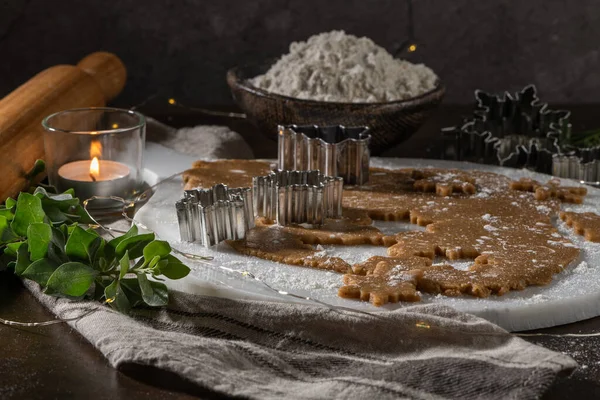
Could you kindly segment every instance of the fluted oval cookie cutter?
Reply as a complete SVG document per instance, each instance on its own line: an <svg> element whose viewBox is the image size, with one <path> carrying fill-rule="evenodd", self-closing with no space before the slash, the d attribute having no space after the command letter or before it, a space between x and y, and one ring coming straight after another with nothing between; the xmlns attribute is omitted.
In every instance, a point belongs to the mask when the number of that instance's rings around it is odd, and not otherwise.
<svg viewBox="0 0 600 400"><path fill-rule="evenodd" d="M282 170L318 170L326 176L342 177L346 184L359 185L366 183L369 178L369 169L370 155L369 144L371 137L368 127L321 126L313 125L302 126L292 125L279 125L278 130L278 168Z"/></svg>
<svg viewBox="0 0 600 400"><path fill-rule="evenodd" d="M342 214L342 198L343 178L326 176L317 170L301 171L277 170L265 176L253 177L253 200L256 216L270 219L281 225L286 225L294 223L323 224L326 218L340 218Z"/></svg>
<svg viewBox="0 0 600 400"><path fill-rule="evenodd" d="M208 248L224 240L235 240L245 238L246 232L254 226L253 203L251 188L235 188L231 189L222 184L218 184L209 189L201 189L185 190L183 199L176 202L176 207L180 233L182 241L197 242Z"/></svg>
<svg viewBox="0 0 600 400"><path fill-rule="evenodd" d="M552 175L562 178L567 178L576 180L582 183L597 187L600 187L600 147L586 148L578 149L568 154L557 154L553 155L552 171Z"/></svg>

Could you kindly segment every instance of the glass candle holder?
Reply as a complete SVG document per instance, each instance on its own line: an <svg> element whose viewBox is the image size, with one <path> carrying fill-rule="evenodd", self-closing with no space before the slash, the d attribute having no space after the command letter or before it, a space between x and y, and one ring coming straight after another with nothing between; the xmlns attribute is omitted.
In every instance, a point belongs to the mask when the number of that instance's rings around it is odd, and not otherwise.
<svg viewBox="0 0 600 400"><path fill-rule="evenodd" d="M145 119L143 115L134 111L114 108L83 108L62 111L46 117L42 123L45 130L44 138L45 154L49 182L61 192L73 187L76 196L83 200L96 196L108 197L115 196L130 200L142 186L143 151L145 142ZM89 203L89 208L111 208L120 204L110 200L97 200Z"/></svg>

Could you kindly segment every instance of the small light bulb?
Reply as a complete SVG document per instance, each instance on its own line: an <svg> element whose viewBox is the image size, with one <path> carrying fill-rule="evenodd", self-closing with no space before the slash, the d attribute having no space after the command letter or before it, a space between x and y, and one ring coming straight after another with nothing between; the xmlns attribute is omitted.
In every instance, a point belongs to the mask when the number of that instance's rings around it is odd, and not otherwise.
<svg viewBox="0 0 600 400"><path fill-rule="evenodd" d="M414 325L419 328L430 329L431 326L427 323L423 321L419 321Z"/></svg>
<svg viewBox="0 0 600 400"><path fill-rule="evenodd" d="M408 51L411 52L412 52L416 51L417 47L416 44L412 44L408 47Z"/></svg>
<svg viewBox="0 0 600 400"><path fill-rule="evenodd" d="M112 129L116 129L120 126L116 123L112 124Z"/></svg>
<svg viewBox="0 0 600 400"><path fill-rule="evenodd" d="M168 98L168 103L172 105L176 103L175 99L174 98L170 98L169 100Z"/></svg>

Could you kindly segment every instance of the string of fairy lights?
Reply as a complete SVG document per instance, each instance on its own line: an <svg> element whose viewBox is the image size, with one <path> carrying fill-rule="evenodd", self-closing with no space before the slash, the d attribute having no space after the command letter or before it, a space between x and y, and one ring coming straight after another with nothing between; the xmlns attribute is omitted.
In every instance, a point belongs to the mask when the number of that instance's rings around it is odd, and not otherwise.
<svg viewBox="0 0 600 400"><path fill-rule="evenodd" d="M314 298L295 294L275 288L251 273L242 269L234 269L212 263L212 257L205 257L173 249L178 254L190 260L221 269L229 273L240 275L245 279L252 279L274 293L297 300L303 300L329 309L334 312L341 312L352 313L358 317L377 318L385 318L385 313L376 313L340 306L332 305ZM584 338L600 337L600 332L588 333L569 333L563 334L541 333L511 333L503 331L476 332L463 330L455 327L448 327L440 326L432 321L422 319L412 324L412 328L432 334L439 334L458 333L471 336L503 336L512 335L520 337ZM109 199L123 203L122 217L146 230L151 231L148 227L135 219L135 214L130 218L129 210L135 210L138 204L147 201L151 192L163 184L178 177L183 173L177 173L160 181L140 194L133 200L126 200L116 196L105 197L95 196L82 202L86 211L89 201ZM75 317L59 318L53 320L38 322L21 322L0 318L0 324L18 327L39 327L70 322L75 322L102 309L101 307L83 309L81 314ZM112 232L124 233L114 228L105 226L90 216L95 224L93 227L102 229L112 236ZM101 305L110 303L113 299L106 299Z"/></svg>
<svg viewBox="0 0 600 400"><path fill-rule="evenodd" d="M281 295L290 296L297 299L306 300L329 308L335 311L351 312L372 317L381 317L382 315L367 312L345 307L334 306L306 296L300 296L274 288L247 271L230 269L223 267L227 272L240 274L244 277L254 280L264 285L269 289ZM393 51L393 55L397 57L404 53L414 53L417 49L417 42L415 37L413 0L406 0L407 23L406 39ZM0 324L21 327L39 327L77 321L97 311L97 309L90 309L75 317L63 318L39 322L20 322L0 318ZM211 116L241 119L247 118L245 114L241 113L220 111L197 107L187 106L170 96L165 102L170 106ZM600 332L595 333L561 334L539 333L512 333L512 335L523 337L587 338L600 337ZM457 331L453 328L446 328L433 325L425 321L417 321L414 326L418 329L437 329L442 332ZM123 217L134 223L140 223L129 217L127 211L136 203L119 198L111 197L112 200L120 200L124 203ZM199 261L208 264L209 258L177 251L181 255L191 260ZM137 110L159 96L157 92L140 103L130 108L132 110ZM464 334L484 336L495 336L508 334L500 332L478 333L463 331ZM95 221L97 227L106 230L110 235L115 229L105 226ZM178 173L154 185L153 189L162 183L169 180L178 175ZM101 198L95 197L84 201L85 205L90 201ZM116 129L119 126L112 126Z"/></svg>
<svg viewBox="0 0 600 400"><path fill-rule="evenodd" d="M414 23L414 17L413 0L406 0L407 16L407 29L406 38L392 55L398 56L405 51L411 53L415 52L417 49L417 44L415 36Z"/></svg>

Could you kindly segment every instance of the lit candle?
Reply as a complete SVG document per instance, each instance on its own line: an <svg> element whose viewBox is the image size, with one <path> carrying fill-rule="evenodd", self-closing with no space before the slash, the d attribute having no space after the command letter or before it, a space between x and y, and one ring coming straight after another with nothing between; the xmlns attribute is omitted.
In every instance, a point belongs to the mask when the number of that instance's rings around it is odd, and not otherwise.
<svg viewBox="0 0 600 400"><path fill-rule="evenodd" d="M132 184L129 167L119 162L108 160L99 160L97 156L90 160L84 160L71 162L61 166L58 170L58 177L61 188L73 188L75 191L75 195L83 201L94 196L100 196L104 197L113 196L126 197L131 188ZM109 205L107 202L98 201L93 203L91 201L90 206L97 207L105 207Z"/></svg>

